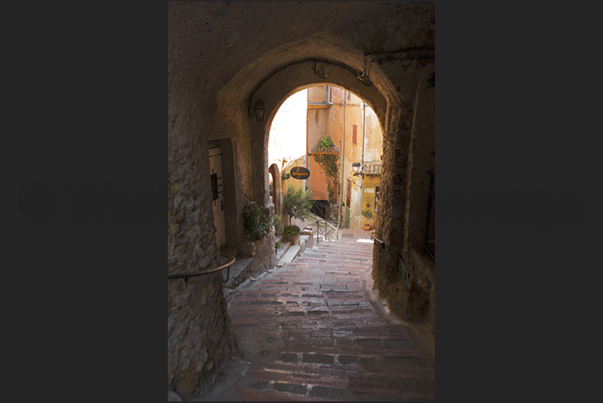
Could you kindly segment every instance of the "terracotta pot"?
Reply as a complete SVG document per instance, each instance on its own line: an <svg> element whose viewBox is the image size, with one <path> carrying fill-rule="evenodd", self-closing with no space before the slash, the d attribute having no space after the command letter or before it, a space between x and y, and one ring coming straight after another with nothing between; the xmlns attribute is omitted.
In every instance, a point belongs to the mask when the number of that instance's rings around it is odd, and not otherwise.
<svg viewBox="0 0 603 403"><path fill-rule="evenodd" d="M371 225L369 224L365 224L364 226L364 230L367 231L369 231L371 229Z"/></svg>

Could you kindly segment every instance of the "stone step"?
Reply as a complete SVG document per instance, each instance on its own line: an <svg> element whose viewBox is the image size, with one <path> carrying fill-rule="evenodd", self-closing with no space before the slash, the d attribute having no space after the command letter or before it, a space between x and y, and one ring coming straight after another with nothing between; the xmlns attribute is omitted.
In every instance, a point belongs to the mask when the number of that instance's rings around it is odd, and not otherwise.
<svg viewBox="0 0 603 403"><path fill-rule="evenodd" d="M238 274L245 269L247 265L251 262L252 258L244 258L239 256L235 262L230 266L229 273L225 270L222 271L224 280L228 276L228 281L222 285L226 288L229 288Z"/></svg>
<svg viewBox="0 0 603 403"><path fill-rule="evenodd" d="M288 263L292 262L295 257L298 256L300 251L301 247L297 245L291 245L288 250L278 263Z"/></svg>
<svg viewBox="0 0 603 403"><path fill-rule="evenodd" d="M279 262L279 261L282 257L287 252L291 245L291 242L281 242L282 247L278 249L276 255L276 261Z"/></svg>

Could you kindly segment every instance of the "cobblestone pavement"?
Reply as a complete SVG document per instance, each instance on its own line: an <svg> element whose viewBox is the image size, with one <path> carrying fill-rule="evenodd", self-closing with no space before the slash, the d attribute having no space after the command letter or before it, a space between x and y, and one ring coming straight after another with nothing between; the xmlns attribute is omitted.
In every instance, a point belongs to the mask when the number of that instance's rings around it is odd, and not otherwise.
<svg viewBox="0 0 603 403"><path fill-rule="evenodd" d="M357 241L356 236L344 236L340 241L321 244L305 251L303 255L284 267L278 268L227 297L228 309L240 359L232 360L210 394L203 400L253 400L260 401L281 400L412 401L435 400L435 371L426 358L416 346L404 326L370 302L363 281L370 280L373 243Z"/></svg>

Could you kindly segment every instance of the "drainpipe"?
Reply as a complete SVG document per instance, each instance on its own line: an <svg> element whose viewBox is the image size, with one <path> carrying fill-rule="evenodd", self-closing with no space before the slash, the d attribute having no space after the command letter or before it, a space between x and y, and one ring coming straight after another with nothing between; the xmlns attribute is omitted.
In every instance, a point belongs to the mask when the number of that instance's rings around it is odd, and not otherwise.
<svg viewBox="0 0 603 403"><path fill-rule="evenodd" d="M366 126L366 104L363 100L362 106L363 110L363 134L362 143L361 164L362 170L364 173L364 158L365 146ZM361 182L361 189L363 186L363 182ZM364 175L362 178L363 178L364 181Z"/></svg>
<svg viewBox="0 0 603 403"><path fill-rule="evenodd" d="M342 155L341 162L341 180L340 190L339 213L339 222L341 226L342 215L343 205L342 207L343 199L344 177L344 172L345 150L345 111L346 105L347 91L344 90L343 95L343 122L342 145L342 149L341 151Z"/></svg>
<svg viewBox="0 0 603 403"><path fill-rule="evenodd" d="M363 133L362 140L361 163L361 167L363 173L364 171L364 156L365 146L366 124L366 104L363 100L362 104L363 114ZM361 175L361 184L360 189L361 189L359 198L360 214L364 208L363 201L364 191L363 192L364 179L364 175Z"/></svg>

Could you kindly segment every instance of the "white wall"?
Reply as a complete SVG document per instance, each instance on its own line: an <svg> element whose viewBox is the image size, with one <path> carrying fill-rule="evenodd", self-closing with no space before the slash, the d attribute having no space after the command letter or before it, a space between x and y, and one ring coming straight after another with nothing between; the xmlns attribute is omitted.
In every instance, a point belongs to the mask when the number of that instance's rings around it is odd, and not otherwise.
<svg viewBox="0 0 603 403"><path fill-rule="evenodd" d="M282 162L283 156L289 162L294 160L307 154L306 145L306 125L307 103L307 90L304 89L292 95L281 105L272 123L270 134L268 155L269 161L268 167L275 162L282 169Z"/></svg>

